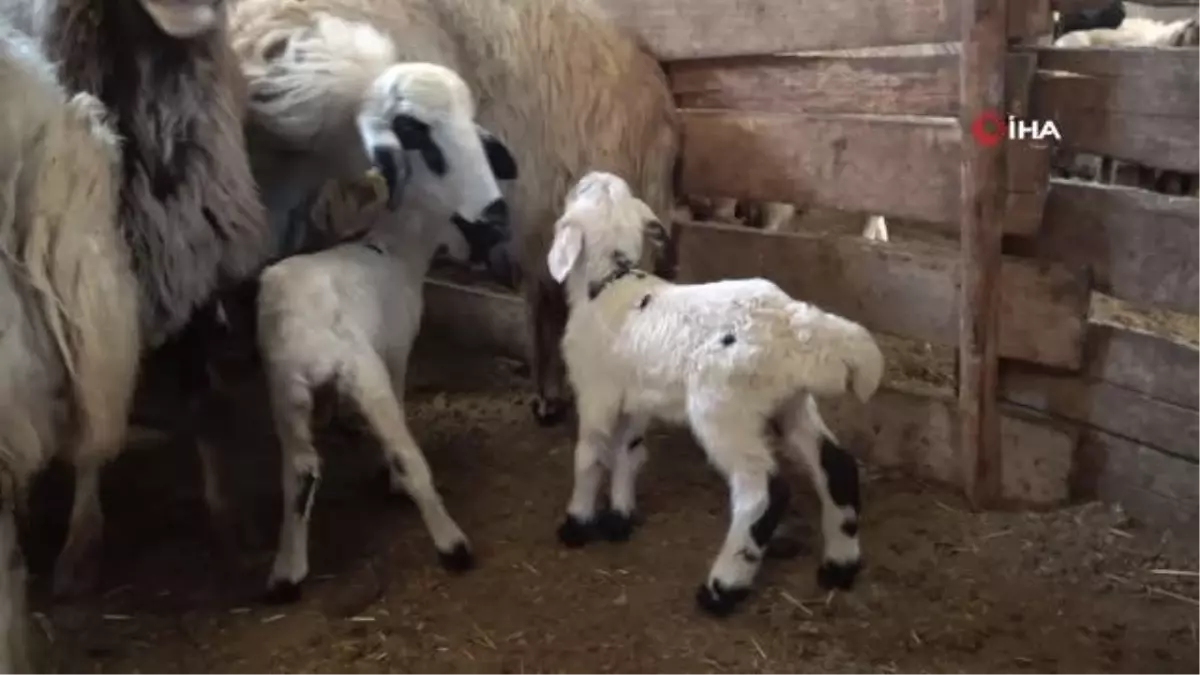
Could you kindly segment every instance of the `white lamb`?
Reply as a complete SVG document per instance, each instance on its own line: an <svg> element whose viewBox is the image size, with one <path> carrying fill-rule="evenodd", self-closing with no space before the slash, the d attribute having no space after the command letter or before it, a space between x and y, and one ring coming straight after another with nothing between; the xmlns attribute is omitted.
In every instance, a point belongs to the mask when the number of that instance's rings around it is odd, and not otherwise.
<svg viewBox="0 0 1200 675"><path fill-rule="evenodd" d="M813 395L836 395L851 390L864 402L878 389L884 365L881 351L864 327L791 298L768 279L744 279L692 285L677 285L632 268L642 251L643 235L662 238L666 233L646 204L633 196L626 181L612 174L592 171L570 191L547 259L551 277L564 284L571 311L561 348L576 395L580 431L575 452L575 485L558 537L569 547L585 544L595 527L609 540L628 537L635 508L634 481L646 455L642 434L652 418L690 426L712 464L725 475L731 488L732 522L723 546L696 598L701 607L716 615L728 614L747 594L789 496L779 472L767 434L777 432L785 454L807 467L822 503L825 546L818 579L823 586L850 588L861 563L858 539L859 486L855 459L841 448L819 416ZM605 466L612 471L609 511L598 515L596 503Z"/></svg>
<svg viewBox="0 0 1200 675"><path fill-rule="evenodd" d="M267 600L279 603L296 599L308 570L307 541L308 522L320 474L320 461L312 439L311 418L315 389L329 385L353 401L381 442L393 491L405 491L416 502L445 568L466 569L473 561L466 536L447 512L433 484L428 465L407 426L402 404L407 360L421 320L423 280L438 244L450 244L464 258L466 244L452 222L466 225L507 212L496 177L515 178L517 168L508 150L474 123L475 106L466 84L452 70L432 64L412 63L393 66L374 86L389 89L388 95L374 95L371 100L393 102L386 110L368 109L358 120L367 150L393 158L393 174L388 177L389 203L402 191L404 200L398 213L387 211L364 239L313 254L291 257L269 268L262 276L258 303L260 348L265 364L276 425L283 449L283 518L277 555L269 578Z"/></svg>

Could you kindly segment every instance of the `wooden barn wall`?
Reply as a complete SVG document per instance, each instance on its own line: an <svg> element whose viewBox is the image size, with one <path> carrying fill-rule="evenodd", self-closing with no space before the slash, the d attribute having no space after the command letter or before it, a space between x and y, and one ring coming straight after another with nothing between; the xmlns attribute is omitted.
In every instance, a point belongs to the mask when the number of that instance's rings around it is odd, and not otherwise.
<svg viewBox="0 0 1200 675"><path fill-rule="evenodd" d="M1196 537L1198 501L1198 354L1195 337L1199 296L1197 251L1200 244L1200 202L1194 197L1164 195L1136 188L1054 179L1049 182L1041 226L1031 237L1014 239L1008 252L1087 269L1093 289L1142 313L1167 313L1168 321L1191 323L1191 336L1166 336L1126 325L1087 325L1082 372L1075 373L1014 363L1006 364L1001 380L1004 401L1073 422L1080 434L1071 481L1072 497L1120 501L1136 516ZM1039 68L1030 88L1032 116L1056 120L1066 149L1104 155L1153 167L1195 173L1200 170L1198 65L1196 49L1041 49L1036 50Z"/></svg>
<svg viewBox="0 0 1200 675"><path fill-rule="evenodd" d="M601 0L618 19L635 29L664 64L680 108L683 128L682 193L800 203L919 220L956 233L960 210L959 2L951 0ZM1088 321L1092 290L1147 309L1197 313L1197 199L1049 178L1049 152L1015 145L1008 152L999 331L1004 495L1018 502L1049 505L1073 498L1120 499L1137 514L1193 525L1197 508L1197 351L1194 345ZM707 223L685 223L677 236L682 281L765 275L795 294L885 333L948 346L957 345L960 256L955 248L769 233ZM1195 50L1062 50L1014 46L1007 62L1010 113L1057 120L1066 147L1177 170L1197 171L1197 62ZM888 386L870 406L830 402L834 426L874 462L915 467L925 475L957 484L960 474L955 400ZM435 330L474 322L487 330L451 332L523 358L526 329L521 299L431 281L426 321ZM1049 28L1050 11L1105 4L1094 0L1013 0L1009 8L1009 37L1042 36Z"/></svg>

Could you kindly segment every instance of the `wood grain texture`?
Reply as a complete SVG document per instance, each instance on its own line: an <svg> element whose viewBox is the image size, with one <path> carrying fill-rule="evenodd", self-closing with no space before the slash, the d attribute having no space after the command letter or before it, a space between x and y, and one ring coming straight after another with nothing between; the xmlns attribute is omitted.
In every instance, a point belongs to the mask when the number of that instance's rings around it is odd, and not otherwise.
<svg viewBox="0 0 1200 675"><path fill-rule="evenodd" d="M1200 369L1200 352L1194 347L1177 343L1161 337L1110 326L1092 324L1088 327L1084 358L1086 375L1092 379L1105 381L1173 404L1194 410L1200 407Z"/></svg>
<svg viewBox="0 0 1200 675"><path fill-rule="evenodd" d="M1040 72L1033 86L1031 113L1034 118L1053 120L1062 136L1060 147L1066 150L1099 154L1158 168L1190 172L1200 171L1200 142L1196 139L1200 132L1197 76L1198 70L1194 49L1146 49L1038 49Z"/></svg>
<svg viewBox="0 0 1200 675"><path fill-rule="evenodd" d="M818 205L853 212L875 213L930 222L955 222L958 217L960 130L955 120L939 118L795 115L682 110L683 140L681 183L683 193Z"/></svg>
<svg viewBox="0 0 1200 675"><path fill-rule="evenodd" d="M759 276L771 279L795 296L864 323L872 329L949 346L958 343L958 320L955 299L959 281L959 259L948 249L895 242L879 244L857 239L832 239L800 233L768 233L735 226L688 223L677 228L680 280L697 281ZM1066 267L1007 257L1002 265L999 348L1001 356L1072 369L1082 363L1083 330L1088 304L1086 275Z"/></svg>
<svg viewBox="0 0 1200 675"><path fill-rule="evenodd" d="M1072 500L1098 500L1120 503L1128 514L1151 527L1169 529L1193 541L1197 539L1200 500L1197 465L1192 461L1165 454L1132 441L1096 430L1088 430L1082 434L1071 484Z"/></svg>
<svg viewBox="0 0 1200 675"><path fill-rule="evenodd" d="M1001 257L1007 171L1006 143L987 144L964 141L960 161L960 283L956 300L958 308L958 404L962 481L968 498L976 507L988 506L999 497L1002 487L1002 464L998 399L998 362L1000 349ZM967 130L982 113L1006 110L1007 0L963 0L961 13L963 45L960 63L960 99L959 122Z"/></svg>
<svg viewBox="0 0 1200 675"><path fill-rule="evenodd" d="M1042 226L1036 237L1021 244L1023 254L1091 268L1096 290L1142 307L1153 307L1194 314L1199 312L1200 272L1196 252L1200 246L1200 203L1196 198L1171 196L1130 188L1056 179L1051 182Z"/></svg>
<svg viewBox="0 0 1200 675"><path fill-rule="evenodd" d="M810 50L839 49L952 41L957 40L959 4L957 0L788 0L598 0L616 19L637 32L660 60L772 54Z"/></svg>
<svg viewBox="0 0 1200 675"><path fill-rule="evenodd" d="M958 107L957 56L948 53L920 56L770 56L684 61L665 64L678 105L682 108L825 114L833 113L953 116Z"/></svg>

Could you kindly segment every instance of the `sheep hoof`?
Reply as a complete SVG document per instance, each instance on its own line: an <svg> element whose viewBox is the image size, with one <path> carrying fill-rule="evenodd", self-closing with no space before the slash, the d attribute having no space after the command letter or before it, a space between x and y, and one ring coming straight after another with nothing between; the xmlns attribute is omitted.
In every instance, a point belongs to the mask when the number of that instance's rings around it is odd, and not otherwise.
<svg viewBox="0 0 1200 675"><path fill-rule="evenodd" d="M611 542L622 542L630 540L634 527L634 522L632 514L627 515L613 510L606 510L600 516L596 524L596 529L603 538Z"/></svg>
<svg viewBox="0 0 1200 675"><path fill-rule="evenodd" d="M848 590L852 588L856 577L861 567L860 561L842 562L830 561L826 560L818 569L818 582L821 587L829 590L834 589Z"/></svg>
<svg viewBox="0 0 1200 675"><path fill-rule="evenodd" d="M772 538L767 547L765 553L767 557L774 559L794 559L807 552L809 548L800 540L793 537L776 536Z"/></svg>
<svg viewBox="0 0 1200 675"><path fill-rule="evenodd" d="M591 538L591 529L588 524L569 514L559 528L557 534L561 543L570 548L578 548L584 546Z"/></svg>
<svg viewBox="0 0 1200 675"><path fill-rule="evenodd" d="M564 400L553 398L543 398L539 396L534 399L532 405L533 414L538 424L543 427L557 426L564 421L566 417L567 407Z"/></svg>
<svg viewBox="0 0 1200 675"><path fill-rule="evenodd" d="M749 594L749 588L727 588L719 581L715 580L708 584L702 584L699 588L696 595L697 603L702 610L715 617L725 617L732 613L736 606L746 599Z"/></svg>
<svg viewBox="0 0 1200 675"><path fill-rule="evenodd" d="M294 582L286 580L278 580L271 583L264 597L264 603L272 605L278 605L296 603L302 596L302 588L299 582Z"/></svg>
<svg viewBox="0 0 1200 675"><path fill-rule="evenodd" d="M438 551L439 562L444 569L451 572L461 572L466 571L474 567L475 563L473 554L465 542L458 542L449 552Z"/></svg>

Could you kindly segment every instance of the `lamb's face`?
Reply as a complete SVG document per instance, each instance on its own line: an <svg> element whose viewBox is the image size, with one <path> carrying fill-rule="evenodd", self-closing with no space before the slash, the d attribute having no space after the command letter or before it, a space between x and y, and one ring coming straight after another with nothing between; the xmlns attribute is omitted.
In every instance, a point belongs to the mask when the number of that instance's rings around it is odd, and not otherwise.
<svg viewBox="0 0 1200 675"><path fill-rule="evenodd" d="M645 238L658 246L666 243L667 233L650 207L633 194L627 182L615 174L593 170L579 180L566 196L564 213L555 225L555 238L547 259L552 276L561 283L573 269L582 268L589 279L610 273L614 259L633 261L641 260Z"/></svg>
<svg viewBox="0 0 1200 675"><path fill-rule="evenodd" d="M186 39L192 38L218 27L223 20L223 8L224 0L139 0L143 7L159 27L165 32L175 38Z"/></svg>
<svg viewBox="0 0 1200 675"><path fill-rule="evenodd" d="M474 105L467 86L452 70L430 64L404 63L392 67L375 81L357 120L366 151L387 182L390 208L399 208L403 194L412 192L434 211L443 211L461 231L469 246L471 261L486 262L498 275L506 275L511 267L504 244L510 238L508 209L497 180L515 180L517 173L516 163L504 144L474 122Z"/></svg>

